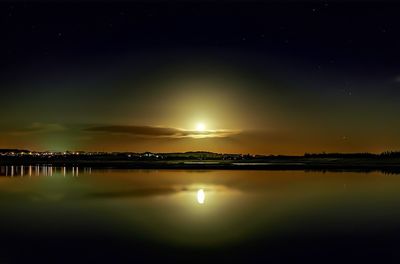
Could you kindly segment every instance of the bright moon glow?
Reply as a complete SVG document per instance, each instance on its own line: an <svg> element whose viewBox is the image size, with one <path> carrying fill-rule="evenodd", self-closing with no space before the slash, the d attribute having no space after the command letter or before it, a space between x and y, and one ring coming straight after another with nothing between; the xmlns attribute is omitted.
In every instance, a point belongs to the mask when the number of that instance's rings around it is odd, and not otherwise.
<svg viewBox="0 0 400 264"><path fill-rule="evenodd" d="M196 127L196 131L202 132L205 131L205 127L204 123L197 123Z"/></svg>
<svg viewBox="0 0 400 264"><path fill-rule="evenodd" d="M197 192L197 200L199 204L204 204L205 198L205 193L203 189L199 189Z"/></svg>

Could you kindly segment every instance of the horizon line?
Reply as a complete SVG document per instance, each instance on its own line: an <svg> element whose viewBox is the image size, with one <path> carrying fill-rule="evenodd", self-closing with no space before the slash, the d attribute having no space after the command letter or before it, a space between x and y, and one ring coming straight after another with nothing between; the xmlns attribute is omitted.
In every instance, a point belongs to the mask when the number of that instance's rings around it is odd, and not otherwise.
<svg viewBox="0 0 400 264"><path fill-rule="evenodd" d="M105 151L71 150L56 151L46 150L42 151L26 149L12 148L0 148L0 153L12 152L25 153L25 152L30 153L63 153L64 155L69 154L95 153L128 153L143 154L147 153L158 154L175 154L198 153L206 153L222 155L239 155L262 156L296 156L319 155L348 155L361 154L378 155L394 153L400 153L400 150L389 150L378 152L328 152L324 151L320 152L305 152L302 154L271 154L273 153L267 154L256 154L248 152L246 153L235 153L221 152L217 152L202 150L181 151L181 152L177 151L173 152L163 152L143 151L139 152L135 151Z"/></svg>

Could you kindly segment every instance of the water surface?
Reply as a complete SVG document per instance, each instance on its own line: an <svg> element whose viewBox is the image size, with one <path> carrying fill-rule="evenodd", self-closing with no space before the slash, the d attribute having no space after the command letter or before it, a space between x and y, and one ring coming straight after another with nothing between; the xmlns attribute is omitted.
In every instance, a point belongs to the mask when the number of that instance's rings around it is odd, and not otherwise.
<svg viewBox="0 0 400 264"><path fill-rule="evenodd" d="M1 210L0 229L2 236L0 255L1 262L23 262L29 260L68 262L73 260L110 261L140 260L145 261L161 260L168 261L231 261L244 262L263 259L276 262L295 261L320 262L341 262L380 260L390 261L396 259L400 238L400 180L398 176L379 173L333 173L294 171L239 171L127 170L107 169L97 170L88 168L39 166L0 167L0 206Z"/></svg>

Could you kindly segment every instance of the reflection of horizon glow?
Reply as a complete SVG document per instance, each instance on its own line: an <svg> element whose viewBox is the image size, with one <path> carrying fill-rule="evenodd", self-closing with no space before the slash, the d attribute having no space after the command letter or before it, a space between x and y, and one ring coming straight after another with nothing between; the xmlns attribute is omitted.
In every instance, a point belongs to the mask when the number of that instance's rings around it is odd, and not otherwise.
<svg viewBox="0 0 400 264"><path fill-rule="evenodd" d="M205 193L203 189L199 189L197 192L197 200L199 204L204 204L205 198Z"/></svg>

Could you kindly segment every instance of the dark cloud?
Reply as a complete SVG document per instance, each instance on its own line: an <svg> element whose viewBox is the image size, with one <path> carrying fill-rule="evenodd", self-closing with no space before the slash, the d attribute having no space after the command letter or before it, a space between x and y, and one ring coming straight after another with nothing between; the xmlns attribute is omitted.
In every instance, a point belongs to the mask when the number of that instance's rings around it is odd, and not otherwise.
<svg viewBox="0 0 400 264"><path fill-rule="evenodd" d="M195 138L222 137L227 137L234 134L238 134L240 131L224 130L213 130L201 131L187 130L176 128L165 127L151 126L135 126L113 125L107 126L98 126L90 127L83 130L90 132L98 132L114 134L124 134L136 136L153 137L179 138L184 138L188 137Z"/></svg>
<svg viewBox="0 0 400 264"><path fill-rule="evenodd" d="M171 136L176 135L180 132L176 129L164 127L141 126L132 126L116 125L112 125L110 126L100 126L92 127L85 129L85 131L98 132L112 133L127 134L137 135L154 136Z"/></svg>

